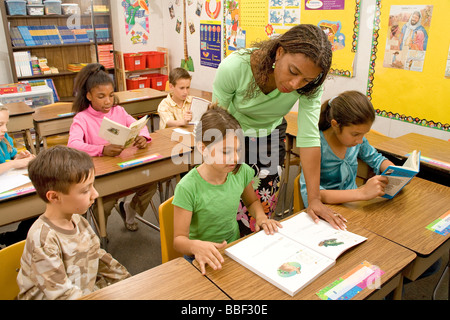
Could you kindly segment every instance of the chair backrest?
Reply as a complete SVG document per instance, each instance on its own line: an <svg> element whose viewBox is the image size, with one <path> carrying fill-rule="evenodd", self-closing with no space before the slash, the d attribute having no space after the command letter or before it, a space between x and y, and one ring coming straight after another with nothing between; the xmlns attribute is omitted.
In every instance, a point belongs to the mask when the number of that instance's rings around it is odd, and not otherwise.
<svg viewBox="0 0 450 320"><path fill-rule="evenodd" d="M27 240L24 240L9 246L1 250L0 251L0 300L14 300L17 296L19 292L19 288L16 281L17 277L20 267L20 260L24 249L25 241Z"/></svg>
<svg viewBox="0 0 450 320"><path fill-rule="evenodd" d="M293 207L294 212L297 212L302 210L305 208L304 205L303 201L301 197L299 179L300 181L300 174L295 178L294 183L294 189L293 193L294 193Z"/></svg>
<svg viewBox="0 0 450 320"><path fill-rule="evenodd" d="M161 250L162 264L171 260L182 256L182 254L174 250L173 246L174 230L173 232L174 220L174 208L172 202L173 196L167 200L159 206L159 216L160 232L161 246Z"/></svg>

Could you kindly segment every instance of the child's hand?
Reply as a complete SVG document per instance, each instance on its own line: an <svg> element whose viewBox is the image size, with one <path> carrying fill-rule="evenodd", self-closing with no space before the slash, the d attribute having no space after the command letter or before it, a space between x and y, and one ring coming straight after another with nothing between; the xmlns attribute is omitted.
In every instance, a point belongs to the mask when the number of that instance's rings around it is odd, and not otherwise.
<svg viewBox="0 0 450 320"><path fill-rule="evenodd" d="M278 227L282 228L282 225L277 221L272 219L268 219L264 214L264 218L259 220L257 218L255 225L255 231L257 232L261 230L262 229L264 230L266 234L273 234L278 231Z"/></svg>
<svg viewBox="0 0 450 320"><path fill-rule="evenodd" d="M185 124L189 124L189 123L192 119L192 112L189 110L188 110L184 112L184 116Z"/></svg>
<svg viewBox="0 0 450 320"><path fill-rule="evenodd" d="M26 152L24 151L17 155L16 156L14 160L12 160L12 167L16 169L26 168L27 167L29 162L35 158L35 155L32 154L27 151Z"/></svg>
<svg viewBox="0 0 450 320"><path fill-rule="evenodd" d="M141 136L137 136L134 142L133 146L135 146L140 149L143 149L147 147L147 139L145 137Z"/></svg>
<svg viewBox="0 0 450 320"><path fill-rule="evenodd" d="M109 145L105 145L103 151L103 155L105 156L109 156L113 157L117 156L123 151L124 147L119 145L111 144Z"/></svg>
<svg viewBox="0 0 450 320"><path fill-rule="evenodd" d="M370 200L375 198L379 196L383 196L385 193L385 188L388 182L388 177L384 176L377 175L367 180L366 184L365 184L358 189L359 190L361 194L362 200Z"/></svg>
<svg viewBox="0 0 450 320"><path fill-rule="evenodd" d="M205 275L206 273L205 265L207 264L215 270L221 269L221 265L224 261L224 260L218 249L223 249L228 244L225 240L221 243L216 243L205 241L197 240L195 246L192 251L196 259L200 266L202 275Z"/></svg>

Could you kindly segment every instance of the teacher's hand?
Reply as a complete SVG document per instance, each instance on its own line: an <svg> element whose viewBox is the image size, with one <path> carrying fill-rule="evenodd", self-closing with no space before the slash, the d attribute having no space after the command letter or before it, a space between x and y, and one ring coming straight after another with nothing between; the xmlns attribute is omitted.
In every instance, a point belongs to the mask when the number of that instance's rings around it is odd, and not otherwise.
<svg viewBox="0 0 450 320"><path fill-rule="evenodd" d="M323 219L328 222L336 229L346 230L345 222L348 222L343 216L335 212L330 208L325 205L318 199L314 199L309 201L309 205L306 211L317 224L319 217Z"/></svg>

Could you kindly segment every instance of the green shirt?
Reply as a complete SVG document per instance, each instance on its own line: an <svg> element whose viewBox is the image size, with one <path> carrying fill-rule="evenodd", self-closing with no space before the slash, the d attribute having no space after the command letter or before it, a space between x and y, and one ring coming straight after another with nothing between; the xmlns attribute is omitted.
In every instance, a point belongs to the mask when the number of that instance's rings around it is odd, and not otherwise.
<svg viewBox="0 0 450 320"><path fill-rule="evenodd" d="M189 238L192 240L200 240L220 243L225 240L229 243L238 239L240 236L238 224L236 219L241 195L247 185L251 182L255 172L246 164L242 164L240 170L235 174L229 173L225 182L220 185L213 185L207 182L201 177L196 168L189 171L180 181L177 185L174 194L173 205L177 206L192 212Z"/></svg>
<svg viewBox="0 0 450 320"><path fill-rule="evenodd" d="M266 95L260 91L256 97L251 99L244 99L247 90L254 79L250 64L250 54L240 54L239 51L231 54L221 62L217 70L213 85L213 101L217 101L220 106L227 108L230 113L238 120L246 136L258 137L269 135L277 126L281 124L283 118L292 108L298 99L299 103L298 114L298 123L297 146L302 147L313 147L320 146L320 138L318 126L323 88L322 86L314 96L308 97L299 94L295 91L288 93L283 93L276 89Z"/></svg>

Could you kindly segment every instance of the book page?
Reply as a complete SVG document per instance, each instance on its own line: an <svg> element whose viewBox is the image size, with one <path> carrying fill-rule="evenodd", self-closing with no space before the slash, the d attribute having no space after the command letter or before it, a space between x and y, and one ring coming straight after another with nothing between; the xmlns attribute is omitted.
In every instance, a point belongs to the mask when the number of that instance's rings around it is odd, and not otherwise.
<svg viewBox="0 0 450 320"><path fill-rule="evenodd" d="M133 144L136 138L139 134L142 129L146 124L148 120L148 116L146 115L139 120L130 125L130 131L128 135L127 140L124 145L125 148Z"/></svg>
<svg viewBox="0 0 450 320"><path fill-rule="evenodd" d="M407 159L403 165L404 168L409 168L412 170L417 171L419 170L420 156L420 152L418 152L415 149Z"/></svg>
<svg viewBox="0 0 450 320"><path fill-rule="evenodd" d="M252 271L279 288L292 296L333 265L334 261L286 237L279 233L272 235L267 235L261 231L230 247L225 250L226 254Z"/></svg>
<svg viewBox="0 0 450 320"><path fill-rule="evenodd" d="M279 232L288 237L304 245L317 252L326 256L331 259L335 260L342 253L346 250L366 240L366 238L350 232L341 230L334 229L328 222L321 220L316 224L306 212L302 212L297 215L285 221L281 222L284 228L279 228Z"/></svg>
<svg viewBox="0 0 450 320"><path fill-rule="evenodd" d="M130 129L125 126L118 123L105 117L104 117L101 124L99 131L99 136L112 144L120 145L124 146L130 133Z"/></svg>
<svg viewBox="0 0 450 320"><path fill-rule="evenodd" d="M192 97L191 107L192 117L190 124L195 124L199 122L201 118L201 117L206 111L208 107L211 102L207 100L197 97Z"/></svg>
<svg viewBox="0 0 450 320"><path fill-rule="evenodd" d="M27 176L20 174L15 174L5 173L1 175L0 176L0 193L8 191L31 182L31 181L28 176Z"/></svg>

